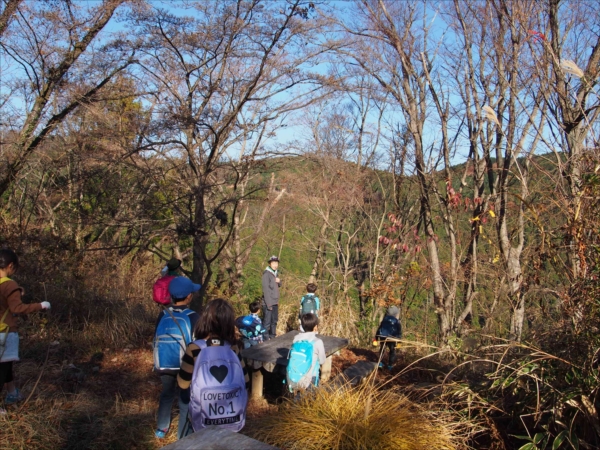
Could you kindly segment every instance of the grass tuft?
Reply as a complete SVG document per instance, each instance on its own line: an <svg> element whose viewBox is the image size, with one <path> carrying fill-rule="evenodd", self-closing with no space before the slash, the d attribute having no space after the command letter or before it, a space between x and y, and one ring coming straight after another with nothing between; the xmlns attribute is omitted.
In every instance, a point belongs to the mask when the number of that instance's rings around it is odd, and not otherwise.
<svg viewBox="0 0 600 450"><path fill-rule="evenodd" d="M407 398L393 389L379 390L371 383L365 383L354 389L346 385L318 389L314 392L305 394L297 400L286 400L272 413L254 420L244 432L254 438L284 449L382 449L409 450L432 449L444 450L455 449L451 432L441 424L437 423Z"/></svg>

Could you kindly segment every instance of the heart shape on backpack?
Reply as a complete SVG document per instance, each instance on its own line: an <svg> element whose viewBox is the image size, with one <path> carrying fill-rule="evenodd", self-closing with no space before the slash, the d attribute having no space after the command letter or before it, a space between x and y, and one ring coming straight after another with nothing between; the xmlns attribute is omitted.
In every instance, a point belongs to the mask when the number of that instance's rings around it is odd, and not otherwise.
<svg viewBox="0 0 600 450"><path fill-rule="evenodd" d="M228 373L228 369L226 365L223 365L219 366L211 366L209 370L210 372L213 376L220 383L224 382L223 381L226 377Z"/></svg>

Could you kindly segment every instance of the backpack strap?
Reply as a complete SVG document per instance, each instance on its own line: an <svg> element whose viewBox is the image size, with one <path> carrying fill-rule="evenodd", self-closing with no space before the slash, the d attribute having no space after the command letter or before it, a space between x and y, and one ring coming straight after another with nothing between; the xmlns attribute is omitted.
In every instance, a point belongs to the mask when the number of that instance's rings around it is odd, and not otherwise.
<svg viewBox="0 0 600 450"><path fill-rule="evenodd" d="M171 311L170 307L160 304L161 307L164 311L165 312L169 314L174 322L177 326L183 338L185 339L185 335L183 330L179 324L175 317ZM182 346L184 353L186 349L180 344L180 346ZM190 330L191 335L193 332L193 330ZM165 317L164 315L163 318Z"/></svg>
<svg viewBox="0 0 600 450"><path fill-rule="evenodd" d="M0 320L0 323L5 323L4 320L6 317L9 311L8 307Z"/></svg>

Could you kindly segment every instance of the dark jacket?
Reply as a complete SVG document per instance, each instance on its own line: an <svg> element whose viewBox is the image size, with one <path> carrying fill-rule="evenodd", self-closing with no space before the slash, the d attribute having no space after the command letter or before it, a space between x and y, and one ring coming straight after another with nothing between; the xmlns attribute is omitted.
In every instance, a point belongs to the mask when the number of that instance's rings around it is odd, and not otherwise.
<svg viewBox="0 0 600 450"><path fill-rule="evenodd" d="M395 317L390 315L386 315L383 319L378 329L376 334L377 338L382 338L389 337L400 338L402 337L402 333L400 321Z"/></svg>
<svg viewBox="0 0 600 450"><path fill-rule="evenodd" d="M268 308L278 304L280 293L279 295L279 290L281 283L276 283L276 275L271 269L267 268L263 273L262 278L262 285L264 302Z"/></svg>

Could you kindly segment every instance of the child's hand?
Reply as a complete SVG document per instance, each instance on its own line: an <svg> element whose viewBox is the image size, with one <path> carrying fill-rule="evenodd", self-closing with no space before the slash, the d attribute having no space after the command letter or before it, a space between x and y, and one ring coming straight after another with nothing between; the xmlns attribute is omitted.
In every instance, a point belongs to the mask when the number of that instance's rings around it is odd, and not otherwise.
<svg viewBox="0 0 600 450"><path fill-rule="evenodd" d="M280 283L280 278L278 277L276 277L276 283Z"/></svg>

